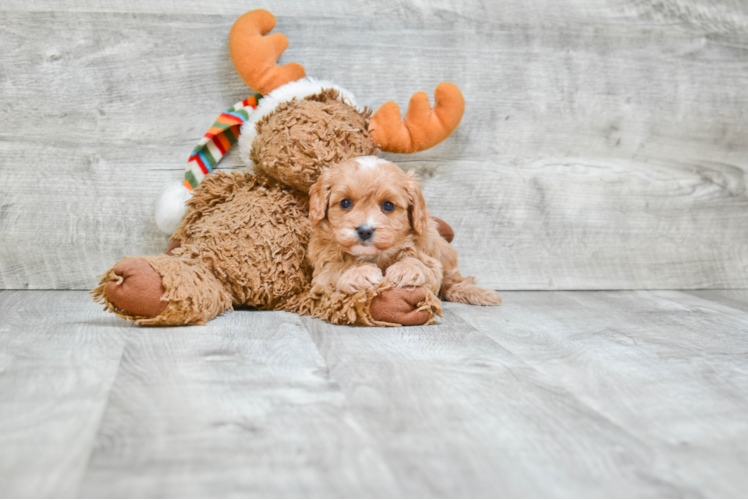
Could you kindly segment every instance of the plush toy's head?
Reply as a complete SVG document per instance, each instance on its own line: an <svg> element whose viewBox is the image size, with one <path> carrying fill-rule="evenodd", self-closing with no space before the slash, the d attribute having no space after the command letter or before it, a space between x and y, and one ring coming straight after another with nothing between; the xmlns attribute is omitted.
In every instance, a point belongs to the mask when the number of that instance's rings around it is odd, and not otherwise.
<svg viewBox="0 0 748 500"><path fill-rule="evenodd" d="M457 127L464 111L464 99L458 87L444 81L435 88L435 104L432 109L425 91L412 95L404 120L396 103L390 101L384 104L373 114L369 110L357 107L354 96L346 90L330 82L306 77L304 67L293 62L279 67L275 62L288 46L288 39L281 33L266 35L275 27L276 19L270 12L261 9L246 13L234 23L229 36L230 55L238 74L257 95L239 103L222 114L190 156L184 182L167 186L157 201L156 220L159 227L167 233L174 231L183 217L191 191L214 168L225 152L238 139L241 158L245 163L253 165L256 172L265 175L306 194L324 169L354 157L373 155L381 151L397 153L412 153L431 148L449 136Z"/></svg>
<svg viewBox="0 0 748 500"><path fill-rule="evenodd" d="M432 110L425 92L417 92L412 96L404 121L397 103L387 101L368 121L369 113L356 109L352 94L335 85L305 78L305 71L301 65L294 63L278 66L276 60L288 46L288 39L281 33L266 35L274 28L276 21L274 16L266 10L255 10L242 15L233 25L229 38L229 48L232 60L238 73L250 88L264 95L272 97L276 106L287 100L307 100L330 104L337 100L347 105L347 111L341 110L332 116L344 116L344 121L337 130L346 130L346 125L354 125L362 135L368 135L374 146L384 151L399 153L412 153L430 148L447 138L458 126L464 111L464 100L460 91L455 85L445 82L438 85L435 91L435 105ZM315 126L312 120L319 117L299 112L301 123L307 118L309 131ZM317 140L312 147L315 153L329 156L324 149L315 150L323 144ZM270 120L263 124L263 134L274 129L264 127L269 124ZM351 117L355 111L363 115L360 119ZM304 81L317 89L304 89ZM243 128L246 135L248 123L260 121L251 119ZM290 129L288 123L274 123ZM337 91L322 94L329 88ZM289 112L286 110L277 109L277 112ZM330 128L324 122L322 128ZM370 154L362 151L359 155Z"/></svg>
<svg viewBox="0 0 748 500"><path fill-rule="evenodd" d="M260 172L306 194L325 168L354 157L370 155L378 152L374 146L368 131L368 112L362 112L340 98L340 91L333 89L328 89L299 100L294 99L280 103L273 112L254 123L248 123L245 127L256 127L252 132L246 131L239 138L243 156L251 143L249 158L253 161L255 172Z"/></svg>

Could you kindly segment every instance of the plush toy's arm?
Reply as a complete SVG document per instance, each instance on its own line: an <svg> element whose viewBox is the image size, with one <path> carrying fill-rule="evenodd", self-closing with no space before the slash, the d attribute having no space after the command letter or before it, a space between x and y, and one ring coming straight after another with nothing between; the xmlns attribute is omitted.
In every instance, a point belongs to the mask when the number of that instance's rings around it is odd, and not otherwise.
<svg viewBox="0 0 748 500"><path fill-rule="evenodd" d="M435 315L442 316L441 305L438 299L424 287L410 288L393 287L382 291L373 298L370 304L369 313L374 320L410 326L435 323Z"/></svg>
<svg viewBox="0 0 748 500"><path fill-rule="evenodd" d="M436 323L436 316L442 317L441 301L435 295L424 287L406 288L395 287L387 283L382 283L376 287L350 294L331 288L313 292L309 291L291 299L276 308L321 319L339 325L374 326L406 326Z"/></svg>

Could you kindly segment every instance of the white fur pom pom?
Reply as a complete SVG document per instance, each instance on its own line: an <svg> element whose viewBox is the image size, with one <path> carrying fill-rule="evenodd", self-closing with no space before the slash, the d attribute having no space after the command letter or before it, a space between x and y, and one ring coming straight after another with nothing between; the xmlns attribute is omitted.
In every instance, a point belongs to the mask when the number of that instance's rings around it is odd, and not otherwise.
<svg viewBox="0 0 748 500"><path fill-rule="evenodd" d="M155 209L155 217L156 223L160 230L170 235L175 231L181 222L183 217L186 212L186 201L191 197L192 193L186 188L182 182L177 181L169 184L164 187L157 198Z"/></svg>

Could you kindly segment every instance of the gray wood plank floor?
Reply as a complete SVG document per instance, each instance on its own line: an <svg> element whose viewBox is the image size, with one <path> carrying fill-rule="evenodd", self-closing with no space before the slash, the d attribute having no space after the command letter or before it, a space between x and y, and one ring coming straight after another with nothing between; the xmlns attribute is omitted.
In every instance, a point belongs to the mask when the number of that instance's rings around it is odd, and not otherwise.
<svg viewBox="0 0 748 500"><path fill-rule="evenodd" d="M437 326L389 329L337 327L291 314L242 310L220 317L206 326L179 328L137 328L101 311L82 291L0 291L0 497L47 497L304 496L315 497L532 496L737 497L748 495L748 296L745 290L716 292L634 291L612 292L506 292L503 308L484 308L445 303L445 318Z"/></svg>

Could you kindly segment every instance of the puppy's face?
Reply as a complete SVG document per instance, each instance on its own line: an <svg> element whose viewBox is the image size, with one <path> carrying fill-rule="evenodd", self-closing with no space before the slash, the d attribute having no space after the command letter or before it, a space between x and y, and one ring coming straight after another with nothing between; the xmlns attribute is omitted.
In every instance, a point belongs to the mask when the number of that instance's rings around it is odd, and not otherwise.
<svg viewBox="0 0 748 500"><path fill-rule="evenodd" d="M327 218L335 242L357 257L373 257L383 251L401 246L411 233L421 234L427 230L428 216L420 187L411 173L405 174L395 164L372 156L349 160L327 170L312 188L310 194L310 219L315 226Z"/></svg>

